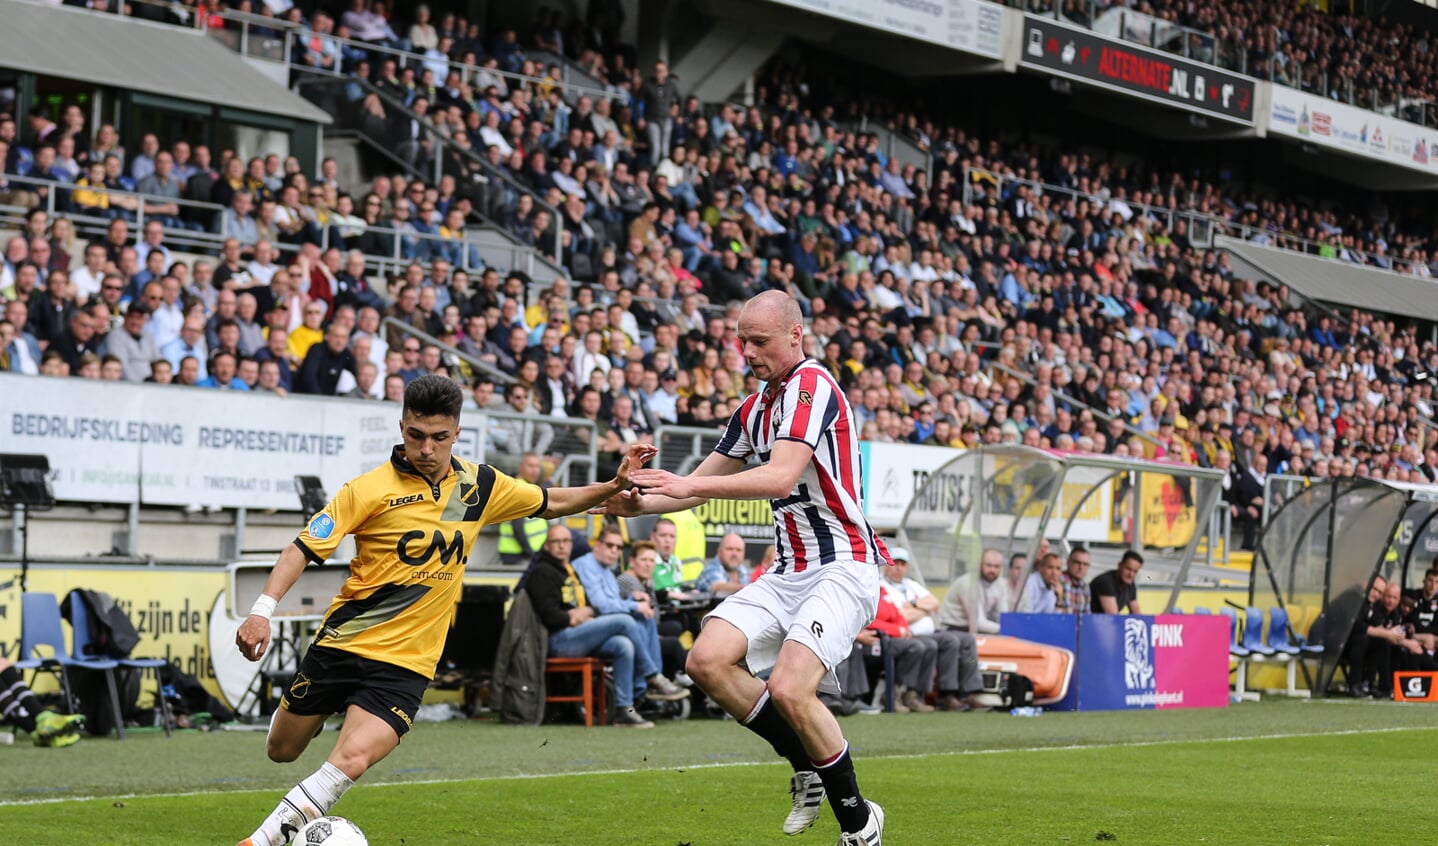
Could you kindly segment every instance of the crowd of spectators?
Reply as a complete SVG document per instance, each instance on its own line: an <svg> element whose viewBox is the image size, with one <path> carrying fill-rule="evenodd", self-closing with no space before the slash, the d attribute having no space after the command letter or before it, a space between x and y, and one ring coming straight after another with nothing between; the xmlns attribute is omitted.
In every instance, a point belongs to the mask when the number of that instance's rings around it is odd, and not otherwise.
<svg viewBox="0 0 1438 846"><path fill-rule="evenodd" d="M1171 0L1103 0L1095 3L1070 1L1061 4L1061 15L1086 27L1115 9L1129 9L1194 31L1188 39L1176 35L1155 46L1186 51L1196 59L1427 126L1438 116L1426 110L1438 96L1438 56L1428 32L1411 24L1354 14L1348 7L1326 9L1320 4L1251 0L1236 3L1204 4ZM1052 11L1053 3L1039 2L1040 9Z"/></svg>
<svg viewBox="0 0 1438 846"><path fill-rule="evenodd" d="M902 116L933 152L932 174L885 156L875 136L849 131L782 75L759 89L759 106L706 108L682 95L661 64L639 79L615 51L601 62L612 96L504 118L504 106L533 102L517 86L479 119L488 157L563 211L565 278L535 280L458 255L415 246L398 272L383 277L365 256L390 254L367 224L419 217L428 225L490 205L451 172L435 184L390 174L344 191L328 162L313 176L277 156L248 159L195 145L146 135L128 157L110 127L101 127L79 153L84 114L53 124L39 111L28 118L30 167L61 151L106 179L172 180L183 194L202 189L233 216L219 256L177 257L163 218L185 213L151 208L138 234L119 205L103 235L85 243L70 220L36 207L2 247L0 367L25 373L397 400L407 382L424 373L444 373L472 385L474 407L523 413L538 423L494 426L489 435L498 451L562 453L575 445L542 420L580 417L595 422L602 465L665 423L717 427L756 384L745 368L737 336L737 303L765 289L789 291L810 319L808 350L845 385L866 439L957 446L1010 442L1057 449L1152 457L1222 468L1235 519L1257 520L1251 492L1269 473L1434 480L1438 451L1426 438L1438 348L1413 326L1362 311L1335 316L1302 304L1288 289L1237 277L1223 255L1193 247L1181 216L1172 223L1145 208L1197 208L1270 226L1321 225L1327 213L1280 203L1250 208L1214 188L1020 144L1007 145ZM514 197L513 230L554 238L528 192ZM0 118L6 173L21 174L15 121ZM425 331L487 367L380 324L384 316ZM1008 175L1074 189L1038 191Z"/></svg>

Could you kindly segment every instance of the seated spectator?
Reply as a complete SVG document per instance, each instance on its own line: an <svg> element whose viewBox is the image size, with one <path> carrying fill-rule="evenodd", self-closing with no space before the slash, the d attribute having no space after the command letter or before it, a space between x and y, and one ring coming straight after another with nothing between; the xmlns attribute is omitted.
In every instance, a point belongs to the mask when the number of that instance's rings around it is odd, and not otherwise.
<svg viewBox="0 0 1438 846"><path fill-rule="evenodd" d="M252 194L246 190L233 192L229 208L217 213L213 231L228 238L236 239L238 243L245 247L251 247L261 240L260 232L253 214L254 208L254 199Z"/></svg>
<svg viewBox="0 0 1438 846"><path fill-rule="evenodd" d="M58 354L72 373L78 371L81 358L86 355L95 356L98 364L98 344L95 339L96 329L93 317L85 311L76 309L70 316L65 329L54 338L45 352Z"/></svg>
<svg viewBox="0 0 1438 846"><path fill-rule="evenodd" d="M350 330L337 321L330 324L323 334L323 343L311 343L295 376L292 389L294 393L337 396L341 375L346 372L355 377L358 365L354 354L348 347Z"/></svg>
<svg viewBox="0 0 1438 846"><path fill-rule="evenodd" d="M722 537L717 549L716 557L706 564L699 576L696 586L698 590L712 593L716 596L726 596L737 591L751 581L751 570L745 559L745 543L739 535L731 532Z"/></svg>
<svg viewBox="0 0 1438 846"><path fill-rule="evenodd" d="M886 634L889 638L887 648L894 658L895 678L888 680L899 693L895 707L897 713L930 712L936 709L923 700L932 687L937 659L937 644L935 640L915 638L892 592L882 585L876 617L867 628ZM869 658L871 663L879 654L876 649Z"/></svg>
<svg viewBox="0 0 1438 846"><path fill-rule="evenodd" d="M983 550L978 569L970 570L957 578L949 587L941 606L937 606L937 623L944 628L986 634L995 634L999 632L1000 615L1009 610L1013 604L1007 580L1001 578L1003 565L1002 553L998 549L988 548ZM900 561L900 554L907 556L906 550L894 549L890 552L897 566Z"/></svg>
<svg viewBox="0 0 1438 846"><path fill-rule="evenodd" d="M624 544L623 535L616 527L602 529L590 552L573 560L572 565L584 587L588 600L600 615L625 614L633 618L638 625L641 637L635 641L636 649L645 653L643 664L665 666L658 626L658 609L647 590L639 589L623 592L614 570L618 567ZM648 678L650 698L665 700L688 698L689 691L676 685L662 672ZM671 661L670 666L683 667L682 655L677 662Z"/></svg>
<svg viewBox="0 0 1438 846"><path fill-rule="evenodd" d="M637 541L633 545L629 559L629 569L619 575L618 582L621 596L637 597L640 592L646 595L650 606L657 609L660 605L652 578L658 559L658 551L651 541ZM685 627L676 620L664 620L658 626L663 668L666 675L677 680L682 680L687 656L687 652L681 640Z"/></svg>
<svg viewBox="0 0 1438 846"><path fill-rule="evenodd" d="M203 380L207 375L205 363L208 359L208 346L205 340L205 325L203 316L195 315L185 319L178 337L166 344L160 347L161 356L170 362L176 373L184 372L183 361L187 358L194 358L197 363L194 381Z"/></svg>
<svg viewBox="0 0 1438 846"><path fill-rule="evenodd" d="M127 307L121 329L110 332L106 342L105 352L119 360L124 380L132 382L143 382L151 375L153 362L162 356L146 324L150 313L148 306L142 301L134 301Z"/></svg>
<svg viewBox="0 0 1438 846"><path fill-rule="evenodd" d="M323 327L327 309L323 303L311 302L304 306L301 325L290 330L288 345L289 359L297 364L304 361L311 347L323 340L325 334Z"/></svg>
<svg viewBox="0 0 1438 846"><path fill-rule="evenodd" d="M1091 599L1091 589L1085 578L1090 566L1091 554L1086 548L1076 544L1070 551L1067 561L1064 582L1067 595L1068 613L1075 614L1090 613L1092 604Z"/></svg>
<svg viewBox="0 0 1438 846"><path fill-rule="evenodd" d="M1142 614L1137 595L1136 579L1144 560L1135 550L1126 550L1122 556L1116 569L1105 573L1093 579L1089 586L1092 596L1092 613L1120 614Z"/></svg>
<svg viewBox="0 0 1438 846"><path fill-rule="evenodd" d="M219 350L210 358L209 375L196 382L196 387L241 391L249 391L251 387L237 377L238 365L238 359L234 352L227 350Z"/></svg>
<svg viewBox="0 0 1438 846"><path fill-rule="evenodd" d="M1016 610L1020 613L1048 613L1067 612L1067 592L1063 584L1063 575L1060 555L1050 552L1040 558L1034 572L1029 575L1025 582L1017 604Z"/></svg>
<svg viewBox="0 0 1438 846"><path fill-rule="evenodd" d="M643 718L634 708L634 698L650 692L647 679L660 673L658 661L650 663L646 652L635 645L643 636L636 621L627 614L600 615L588 600L586 591L569 560L573 543L570 530L560 524L549 528L545 545L523 578L523 586L531 598L537 615L549 632L549 655L556 657L601 657L613 666L617 712L612 724L623 727L652 728L653 723Z"/></svg>
<svg viewBox="0 0 1438 846"><path fill-rule="evenodd" d="M933 641L935 645L938 697L938 709L949 711L987 710L985 706L973 698L982 688L977 656L977 641L968 631L944 623L944 614L949 611L948 601L942 606L925 587L909 575L910 557L906 549L895 547L890 552L891 563L885 566L883 585L902 614L916 638ZM983 602L975 602L976 609L985 609ZM951 587L948 595L953 595L956 591Z"/></svg>

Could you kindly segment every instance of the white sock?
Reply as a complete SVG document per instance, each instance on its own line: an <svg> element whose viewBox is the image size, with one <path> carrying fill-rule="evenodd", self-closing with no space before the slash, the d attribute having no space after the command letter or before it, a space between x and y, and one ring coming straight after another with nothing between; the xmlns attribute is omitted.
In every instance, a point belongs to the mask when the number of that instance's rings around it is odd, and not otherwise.
<svg viewBox="0 0 1438 846"><path fill-rule="evenodd" d="M290 790L284 798L251 836L254 846L283 846L307 823L326 814L355 782L328 761L319 769Z"/></svg>

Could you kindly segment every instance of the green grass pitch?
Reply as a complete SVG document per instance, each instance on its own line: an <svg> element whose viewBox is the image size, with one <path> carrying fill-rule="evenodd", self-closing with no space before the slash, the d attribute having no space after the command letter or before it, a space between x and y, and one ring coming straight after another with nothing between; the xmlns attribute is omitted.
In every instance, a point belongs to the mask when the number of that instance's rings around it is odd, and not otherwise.
<svg viewBox="0 0 1438 846"><path fill-rule="evenodd" d="M1384 703L1273 701L1212 711L1056 714L1028 720L1001 714L859 715L842 721L856 755L861 786L888 814L885 844L1286 844L1422 843L1430 840L1431 801L1427 795L1438 724L1428 706ZM657 846L835 842L838 830L827 810L813 830L790 841L779 829L787 808L787 769L755 738L729 721L664 722L651 731L552 725L534 728L470 721L419 725L397 752L373 770L334 810L360 824L374 846L440 846L475 844L641 844ZM89 739L63 750L0 746L0 839L6 844L231 844L247 834L290 786L318 766L337 735L327 731L294 765L267 762L261 732L180 733L168 741L161 734L134 732L124 741Z"/></svg>

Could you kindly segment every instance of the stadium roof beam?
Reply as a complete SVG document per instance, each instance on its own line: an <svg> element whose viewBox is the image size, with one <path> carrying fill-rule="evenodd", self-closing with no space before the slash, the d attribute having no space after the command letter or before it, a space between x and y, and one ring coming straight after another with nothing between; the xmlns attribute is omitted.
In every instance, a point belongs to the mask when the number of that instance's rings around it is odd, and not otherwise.
<svg viewBox="0 0 1438 846"><path fill-rule="evenodd" d="M116 87L325 125L332 121L326 113L284 87L200 31L78 9L7 0L0 0L5 23L0 28L0 66L25 72Z"/></svg>
<svg viewBox="0 0 1438 846"><path fill-rule="evenodd" d="M1220 235L1215 240L1215 246L1230 252L1247 264L1286 284L1309 299L1393 315L1417 318L1438 324L1438 281L1301 253L1269 247Z"/></svg>

